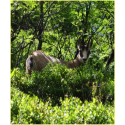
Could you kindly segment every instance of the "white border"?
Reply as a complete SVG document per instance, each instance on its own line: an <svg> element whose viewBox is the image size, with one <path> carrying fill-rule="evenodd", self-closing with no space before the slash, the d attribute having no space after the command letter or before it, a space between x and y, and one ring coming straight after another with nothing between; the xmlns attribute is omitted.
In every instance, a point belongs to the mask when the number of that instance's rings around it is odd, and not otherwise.
<svg viewBox="0 0 125 125"><path fill-rule="evenodd" d="M10 1L7 0L7 1L4 0L0 2L0 67L3 69L0 69L0 119L1 119L0 121L1 125L4 124L8 125L9 123L10 125Z"/></svg>
<svg viewBox="0 0 125 125"><path fill-rule="evenodd" d="M125 123L125 114L124 116L125 110L125 18L124 14L125 10L124 11L125 7L124 5L125 5L123 0L122 1L120 0L115 0L115 123L116 125L120 125Z"/></svg>

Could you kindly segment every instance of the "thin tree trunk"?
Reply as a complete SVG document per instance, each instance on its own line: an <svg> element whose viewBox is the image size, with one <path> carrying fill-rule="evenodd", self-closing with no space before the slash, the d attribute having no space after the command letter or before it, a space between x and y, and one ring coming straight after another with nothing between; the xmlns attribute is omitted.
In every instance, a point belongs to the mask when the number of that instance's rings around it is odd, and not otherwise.
<svg viewBox="0 0 125 125"><path fill-rule="evenodd" d="M44 17L43 12L43 7L44 1L40 1L40 12L41 10L40 18L38 23L39 31L38 38L39 42L37 50L41 50L42 48L42 40L43 26L43 15Z"/></svg>

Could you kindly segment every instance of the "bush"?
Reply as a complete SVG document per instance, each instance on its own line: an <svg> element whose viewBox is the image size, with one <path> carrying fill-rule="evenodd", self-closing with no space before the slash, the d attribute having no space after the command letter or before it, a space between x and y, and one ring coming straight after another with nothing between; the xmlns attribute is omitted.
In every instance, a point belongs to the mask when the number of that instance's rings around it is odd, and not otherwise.
<svg viewBox="0 0 125 125"><path fill-rule="evenodd" d="M25 93L32 95L34 94L43 99L46 101L50 98L52 99L53 103L53 105L59 104L59 100L61 96L64 100L65 95L78 97L84 102L85 100L92 101L92 97L96 98L104 103L108 100L108 101L112 102L114 99L114 80L113 78L112 80L110 75L106 70L105 72L101 72L101 70L97 71L92 68L89 64L86 64L86 66L77 68L78 69L71 70L73 69L67 69L66 66L53 64L50 64L45 67L41 73L37 72L34 71L30 77L28 77L25 73L25 71L18 69L14 69L12 73L11 74L11 86L14 87L18 88Z"/></svg>
<svg viewBox="0 0 125 125"><path fill-rule="evenodd" d="M49 99L49 101L45 103L43 103L36 95L30 96L26 94L25 94L17 89L13 88L11 88L11 123L14 124L114 124L114 106L108 105L104 105L97 100L93 98L93 101L91 102L85 101L84 105L80 100L80 99L75 97L65 98L63 101L60 97L60 100L61 106L57 106L52 107L51 99Z"/></svg>
<svg viewBox="0 0 125 125"><path fill-rule="evenodd" d="M54 64L50 64L45 67L41 73L37 72L34 71L30 77L26 76L25 71L18 69L14 69L12 73L11 74L11 86L14 87L18 88L25 93L32 95L36 95L40 98L44 99L44 101L46 101L50 98L52 99L53 105L59 104L59 100L61 96L64 100L64 96L68 95L68 97L73 96L78 97L84 102L85 100L92 101L92 98L98 98L98 100L103 102L104 104L108 99L108 101L113 102L114 98L114 79L112 79L110 72L108 73L107 71L101 72L101 70L97 71L92 68L94 67L90 67L90 64L86 63L85 67L80 67L76 69L72 70L73 69L68 69L64 66L59 64L58 65Z"/></svg>
<svg viewBox="0 0 125 125"><path fill-rule="evenodd" d="M30 124L47 124L51 123L55 124L57 123L64 124L68 123L69 124L97 124L113 124L114 122L114 78L112 74L112 70L106 71L99 70L95 70L88 62L86 65L73 70L71 69L67 69L66 66L53 64L49 64L45 67L41 73L34 71L30 77L26 75L24 70L14 69L11 74L11 122L15 124L25 124L23 123ZM108 102L113 102L111 103Z"/></svg>

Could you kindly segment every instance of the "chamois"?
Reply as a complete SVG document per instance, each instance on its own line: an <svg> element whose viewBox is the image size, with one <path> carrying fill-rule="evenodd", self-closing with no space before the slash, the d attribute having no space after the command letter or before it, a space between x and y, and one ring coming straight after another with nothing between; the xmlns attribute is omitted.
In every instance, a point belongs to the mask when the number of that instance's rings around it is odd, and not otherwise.
<svg viewBox="0 0 125 125"><path fill-rule="evenodd" d="M85 61L88 59L90 51L90 49L92 45L92 40L88 42L88 44L87 45L83 44L81 44L81 40L79 39L77 42L78 53L76 57L73 61L69 62L62 60L59 59L54 57L49 56L45 54L40 50L35 51L30 55L29 56L26 61L26 73L30 75L32 70L41 71L42 71L42 69L46 67L46 65L50 62L55 63L59 63L63 65L66 65L68 69L69 68L73 68L71 69L78 67L82 65L84 65Z"/></svg>

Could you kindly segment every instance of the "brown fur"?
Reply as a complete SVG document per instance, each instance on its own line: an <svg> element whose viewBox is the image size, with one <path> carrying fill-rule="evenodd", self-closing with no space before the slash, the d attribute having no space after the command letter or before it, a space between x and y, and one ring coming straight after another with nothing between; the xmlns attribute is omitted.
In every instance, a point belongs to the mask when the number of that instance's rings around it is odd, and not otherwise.
<svg viewBox="0 0 125 125"><path fill-rule="evenodd" d="M34 51L31 55L30 54L26 61L26 70L27 74L31 74L31 70L33 70L42 71L43 67L44 69L46 65L50 62L52 62L52 59L50 58L54 58L56 60L57 59L56 63L60 63L66 65L68 69L69 68L75 68L81 66L79 65L83 65L83 63L81 63L78 59L78 57L74 60L72 62L68 62L61 60L60 60L56 58L52 57L49 56L44 54L41 50L36 50L38 51ZM28 67L28 61L31 56L33 59L33 66L32 69L29 65ZM37 53L37 56L34 55L34 53Z"/></svg>
<svg viewBox="0 0 125 125"><path fill-rule="evenodd" d="M66 68L71 68L72 69L80 66L84 64L82 63L78 60L78 57L76 57L76 59L71 62L68 62L61 60L62 64L66 65L68 67Z"/></svg>

